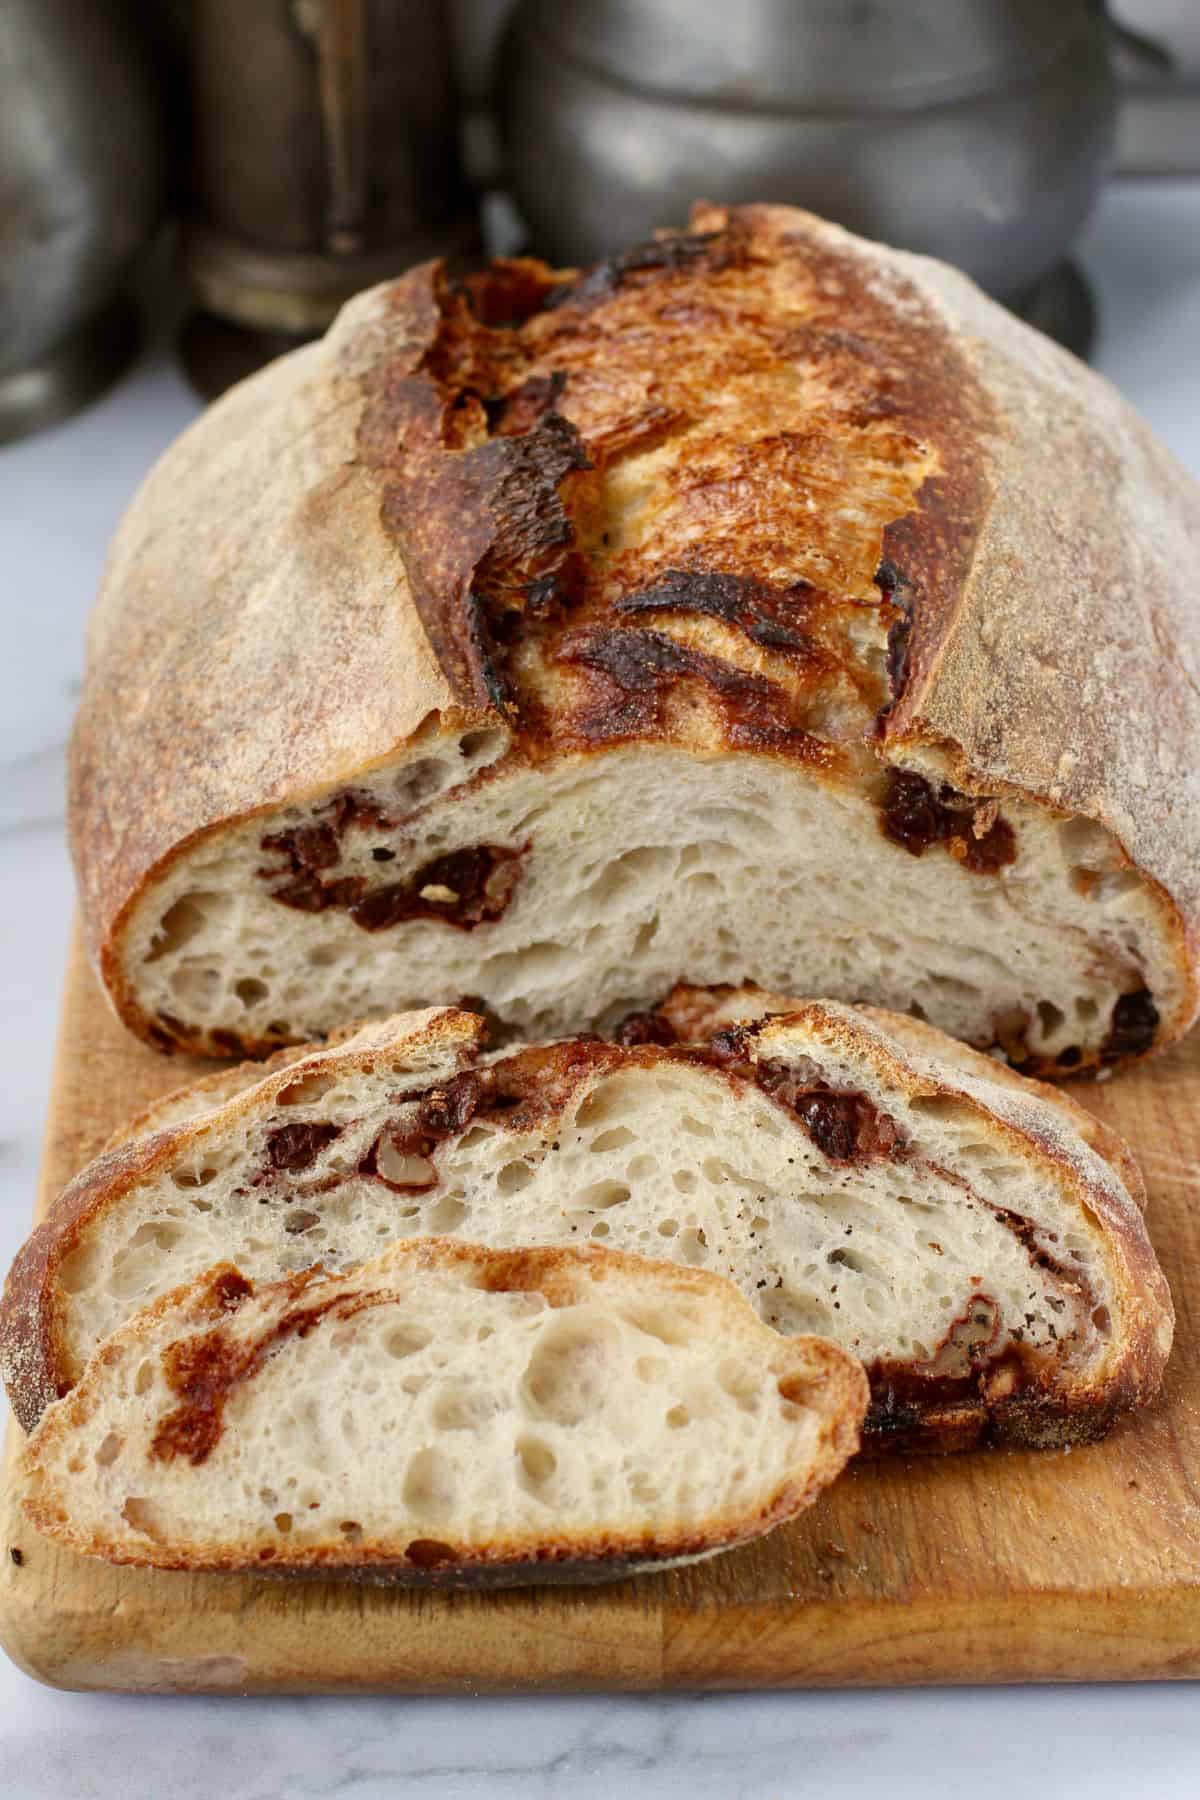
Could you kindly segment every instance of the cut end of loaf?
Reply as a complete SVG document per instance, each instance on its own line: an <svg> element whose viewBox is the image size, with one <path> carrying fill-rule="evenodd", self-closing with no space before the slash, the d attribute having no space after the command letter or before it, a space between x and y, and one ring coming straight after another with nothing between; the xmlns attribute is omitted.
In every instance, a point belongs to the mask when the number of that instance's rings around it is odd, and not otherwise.
<svg viewBox="0 0 1200 1800"><path fill-rule="evenodd" d="M1118 1065L1172 1041L1195 1016L1200 802L1191 574L1200 523L1195 497L1103 386L946 271L858 242L803 213L754 206L701 209L702 228L658 237L576 280L523 259L455 277L432 263L351 303L321 349L260 379L173 450L124 528L102 603L73 757L73 834L93 950L122 1016L152 1043L230 1057L322 1035L355 1016L477 995L528 1036L602 1027L680 980L742 981L907 1009L1040 1075ZM131 732L123 703L131 667L157 702ZM311 721L339 718L336 745Z"/></svg>

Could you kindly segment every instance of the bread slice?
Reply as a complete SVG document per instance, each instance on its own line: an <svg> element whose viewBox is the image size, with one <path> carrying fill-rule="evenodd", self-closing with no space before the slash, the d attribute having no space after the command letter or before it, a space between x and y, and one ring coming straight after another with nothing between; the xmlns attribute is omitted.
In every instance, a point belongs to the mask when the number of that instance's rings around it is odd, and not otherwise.
<svg viewBox="0 0 1200 1800"><path fill-rule="evenodd" d="M102 1345L75 1390L46 1413L25 1450L20 1473L26 1511L38 1528L70 1548L110 1560L173 1569L374 1574L408 1583L463 1585L602 1579L698 1559L757 1537L807 1507L856 1451L868 1391L860 1365L827 1341L773 1334L728 1283L704 1272L592 1247L504 1251L439 1240L399 1245L348 1275L302 1274L258 1285L224 1264L139 1312Z"/></svg>
<svg viewBox="0 0 1200 1800"><path fill-rule="evenodd" d="M121 1016L151 1042L229 1056L320 1036L352 1019L476 995L529 1038L605 1027L681 980L740 981L923 1012L937 1026L1047 1075L1126 1061L1180 1035L1200 1002L1200 608L1200 491L1105 382L945 267L865 243L792 208L700 208L692 224L576 279L533 262L499 263L462 283L433 263L352 301L324 341L280 360L214 405L163 459L121 525L96 613L71 761L71 827L89 946Z"/></svg>
<svg viewBox="0 0 1200 1800"><path fill-rule="evenodd" d="M297 1061L211 1107L212 1089L168 1101L170 1124L102 1156L71 1184L15 1260L0 1311L0 1353L14 1407L25 1426L79 1378L94 1348L136 1308L225 1260L257 1283L310 1267L355 1268L396 1239L454 1235L499 1247L596 1242L726 1274L775 1329L825 1334L867 1363L874 1393L867 1434L875 1445L953 1447L978 1440L1052 1445L1096 1437L1119 1411L1155 1393L1172 1336L1172 1304L1141 1220L1139 1182L1125 1148L1070 1101L909 1020L825 1002L798 1003L747 990L710 994L682 988L657 1012L629 1020L620 1043L587 1038L487 1053L481 1018L456 1010L399 1017Z"/></svg>

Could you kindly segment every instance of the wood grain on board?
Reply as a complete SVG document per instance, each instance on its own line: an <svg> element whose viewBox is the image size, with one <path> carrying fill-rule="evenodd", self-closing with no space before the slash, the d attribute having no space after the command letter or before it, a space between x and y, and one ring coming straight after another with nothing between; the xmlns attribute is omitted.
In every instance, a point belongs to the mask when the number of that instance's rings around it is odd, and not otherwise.
<svg viewBox="0 0 1200 1800"><path fill-rule="evenodd" d="M789 1686L1200 1676L1200 1307L1191 1272L1200 1266L1200 1033L1172 1053L1107 1084L1076 1084L1077 1097L1128 1137L1146 1172L1149 1227L1176 1298L1177 1338L1161 1403L1119 1427L1105 1443L1064 1453L995 1452L854 1466L801 1521L729 1556L671 1574L588 1590L536 1589L489 1595L434 1595L338 1582L185 1575L113 1567L57 1549L27 1525L13 1489L14 1426L0 1492L0 1643L29 1674L62 1687L152 1691L442 1691ZM111 1019L77 943L72 949L45 1150L39 1211L127 1114L189 1078L201 1064L156 1056Z"/></svg>

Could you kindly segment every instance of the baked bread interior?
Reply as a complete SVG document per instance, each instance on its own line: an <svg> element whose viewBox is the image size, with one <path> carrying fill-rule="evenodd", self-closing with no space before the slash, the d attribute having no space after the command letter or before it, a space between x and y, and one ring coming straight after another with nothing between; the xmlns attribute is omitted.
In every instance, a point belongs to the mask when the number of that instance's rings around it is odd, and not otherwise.
<svg viewBox="0 0 1200 1800"><path fill-rule="evenodd" d="M174 1569L349 1573L444 1586L600 1579L694 1560L753 1538L803 1510L856 1450L867 1385L856 1361L818 1338L779 1338L726 1283L705 1273L589 1247L507 1252L444 1241L399 1245L348 1275L307 1274L256 1285L225 1264L139 1313L106 1341L71 1394L48 1411L25 1449L20 1474L26 1510L39 1529L71 1548L116 1561Z"/></svg>
<svg viewBox="0 0 1200 1800"><path fill-rule="evenodd" d="M1155 1393L1172 1335L1171 1301L1141 1220L1141 1181L1125 1147L1063 1093L1034 1084L912 1019L828 1002L798 1002L752 990L677 990L660 1009L627 1020L619 1043L588 1038L486 1051L482 1018L452 1009L389 1020L265 1073L255 1066L170 1099L71 1183L15 1260L0 1313L0 1351L15 1411L26 1426L81 1377L90 1356L137 1309L224 1262L258 1285L313 1267L352 1272L396 1240L447 1236L501 1248L600 1244L727 1276L773 1329L827 1335L866 1364L873 1388L867 1439L876 1446L952 1448L982 1440L1054 1445L1099 1436L1117 1413Z"/></svg>

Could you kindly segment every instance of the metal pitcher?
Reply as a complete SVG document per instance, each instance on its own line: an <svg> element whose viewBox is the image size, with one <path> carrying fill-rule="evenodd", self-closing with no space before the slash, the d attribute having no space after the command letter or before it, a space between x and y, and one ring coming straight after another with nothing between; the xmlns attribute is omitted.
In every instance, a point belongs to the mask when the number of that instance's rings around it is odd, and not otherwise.
<svg viewBox="0 0 1200 1800"><path fill-rule="evenodd" d="M698 194L716 201L778 200L806 206L855 230L955 262L998 297L1019 296L1062 259L1093 201L1111 153L1116 101L1102 7L1090 0L748 0L719 5L684 0L521 0L503 50L498 88L511 184L538 251L561 263L590 262L683 217Z"/></svg>

